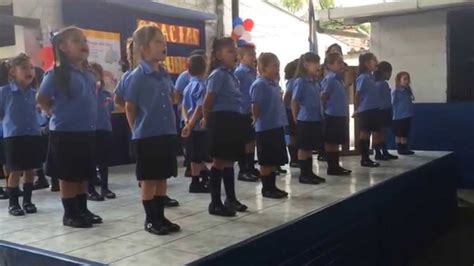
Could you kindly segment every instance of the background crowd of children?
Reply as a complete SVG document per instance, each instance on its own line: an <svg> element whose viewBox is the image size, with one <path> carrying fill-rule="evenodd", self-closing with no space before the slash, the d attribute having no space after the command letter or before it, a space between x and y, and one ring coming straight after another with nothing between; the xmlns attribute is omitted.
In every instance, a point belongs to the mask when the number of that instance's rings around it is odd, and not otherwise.
<svg viewBox="0 0 474 266"><path fill-rule="evenodd" d="M9 200L9 214L18 216L37 212L32 200L32 190L49 187L43 168L46 162L46 175L52 177L52 191L59 191L64 210L63 222L65 226L86 228L103 222L102 218L87 209L87 200L113 199L117 196L108 187L108 166L112 128L110 116L115 104L123 107L132 133L130 144L131 155L136 161L136 176L146 217L144 229L152 234L163 235L179 231L181 227L165 217L165 207L178 206L179 202L167 196L167 179L178 174L177 148L181 136L185 142L185 163L189 169L186 175L191 177L189 193L210 193L209 214L221 216L233 216L248 209L238 198L235 189L235 161L239 167L238 180L248 182L262 182L262 197L277 199L287 197L288 193L276 186L277 175L287 172L280 166L300 167L299 183L316 185L327 181L313 171L313 153L319 153L319 159L327 161L327 176L348 176L352 172L340 165L340 146L349 142L349 89L354 83L347 78L348 67L343 60L341 47L336 44L329 47L322 65L318 54L307 52L285 66L286 90L280 88L280 63L276 54L264 52L257 57L256 47L249 44L238 47L232 38L221 38L214 41L210 57L202 50L193 51L187 61L187 71L182 73L174 85L163 63L167 55L166 42L159 28L152 26L138 28L127 42L129 70L121 77L114 95L104 89L103 70L99 64L88 62L89 50L86 38L81 29L73 27L64 28L52 36L55 60L54 67L45 73L33 66L29 57L22 54L1 63L0 113L3 140L0 157L6 180L6 191L0 190L0 198ZM376 161L385 161L399 158L388 152L385 140L392 128L400 155L413 155L407 146L414 99L408 72L401 72L396 75L396 87L391 89L388 83L393 72L389 62L379 62L372 53L360 55L358 73L355 82L355 114L360 130L358 145L362 167L378 167L380 163L370 160L369 153L371 139ZM226 198L222 202L221 191L223 182ZM22 191L18 188L22 177L24 181ZM100 193L94 188L99 182L101 186ZM180 124L176 124L176 115L181 117Z"/></svg>

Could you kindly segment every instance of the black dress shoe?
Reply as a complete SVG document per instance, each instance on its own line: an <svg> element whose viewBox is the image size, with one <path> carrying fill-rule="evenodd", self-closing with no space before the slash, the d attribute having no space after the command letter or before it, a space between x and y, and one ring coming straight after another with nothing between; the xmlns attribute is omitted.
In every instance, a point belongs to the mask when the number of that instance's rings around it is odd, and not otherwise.
<svg viewBox="0 0 474 266"><path fill-rule="evenodd" d="M102 197L104 197L108 199L114 199L116 198L116 194L111 191L112 190L106 189L101 189L101 193Z"/></svg>
<svg viewBox="0 0 474 266"><path fill-rule="evenodd" d="M24 212L29 213L27 214L32 214L37 212L37 208L36 208L35 204L34 204L30 202L28 203L23 203L23 208Z"/></svg>
<svg viewBox="0 0 474 266"><path fill-rule="evenodd" d="M8 208L9 214L13 216L24 216L25 214L25 213L21 208L19 205L13 205Z"/></svg>
<svg viewBox="0 0 474 266"><path fill-rule="evenodd" d="M80 215L86 220L86 222L93 224L99 224L103 223L103 219L100 216L96 215L88 210L87 211L87 212Z"/></svg>
<svg viewBox="0 0 474 266"><path fill-rule="evenodd" d="M383 161L387 161L391 159L387 156L383 154L380 155L375 155L375 160Z"/></svg>
<svg viewBox="0 0 474 266"><path fill-rule="evenodd" d="M256 182L258 181L258 177L255 176L248 173L245 173L239 172L238 176L238 180L240 181L247 182Z"/></svg>
<svg viewBox="0 0 474 266"><path fill-rule="evenodd" d="M286 192L277 190L276 189L268 190L263 190L262 188L262 196L267 198L278 199L284 198L287 197L288 194ZM285 193L282 193L283 192Z"/></svg>
<svg viewBox="0 0 474 266"><path fill-rule="evenodd" d="M327 170L327 174L329 175L338 176L344 176L349 175L353 172L350 170L348 170L341 167L333 169L328 168Z"/></svg>
<svg viewBox="0 0 474 266"><path fill-rule="evenodd" d="M225 206L238 212L245 212L248 208L247 206L241 203L237 200L231 200L233 201L226 200L224 204Z"/></svg>
<svg viewBox="0 0 474 266"><path fill-rule="evenodd" d="M313 173L311 173L311 175L314 179L319 181L321 183L325 183L326 181L327 180Z"/></svg>
<svg viewBox="0 0 474 266"><path fill-rule="evenodd" d="M175 207L179 206L179 202L178 201L167 196L165 196L165 199L164 203L165 207Z"/></svg>
<svg viewBox="0 0 474 266"><path fill-rule="evenodd" d="M208 208L209 214L219 216L228 217L232 217L236 215L236 214L235 210L229 208L221 204L217 205L210 203L209 207Z"/></svg>
<svg viewBox="0 0 474 266"><path fill-rule="evenodd" d="M169 232L172 233L179 232L181 228L178 224L173 223L166 218L164 218L163 222L162 220L163 225L167 227Z"/></svg>
<svg viewBox="0 0 474 266"><path fill-rule="evenodd" d="M209 193L209 188L205 186L200 182L198 183L191 183L189 187L189 193Z"/></svg>
<svg viewBox="0 0 474 266"><path fill-rule="evenodd" d="M83 217L63 217L63 225L66 226L76 228L88 228L92 227L92 223L87 222Z"/></svg>
<svg viewBox="0 0 474 266"><path fill-rule="evenodd" d="M145 231L157 235L165 235L169 234L169 228L163 224L148 222L146 220L144 227Z"/></svg>
<svg viewBox="0 0 474 266"><path fill-rule="evenodd" d="M300 176L299 178L299 182L302 184L310 184L317 185L325 182L326 181L324 179L320 178L316 178L312 176ZM323 179L324 181L322 181Z"/></svg>
<svg viewBox="0 0 474 266"><path fill-rule="evenodd" d="M369 159L370 160L365 160L361 161L361 166L363 167L367 167L372 168L379 167L380 165L379 163L373 162L373 161Z"/></svg>
<svg viewBox="0 0 474 266"><path fill-rule="evenodd" d="M257 178L260 176L260 171L257 169L253 167L254 168L250 168L248 172L249 174Z"/></svg>
<svg viewBox="0 0 474 266"><path fill-rule="evenodd" d="M407 149L402 149L404 150L400 150L399 149L398 154L403 155L411 155L415 154L415 152Z"/></svg>
<svg viewBox="0 0 474 266"><path fill-rule="evenodd" d="M385 156L386 156L391 160L395 160L399 158L398 156L390 154L391 153L386 153Z"/></svg>
<svg viewBox="0 0 474 266"><path fill-rule="evenodd" d="M88 193L88 200L95 201L104 201L104 197L96 192L97 191L92 191L94 192Z"/></svg>
<svg viewBox="0 0 474 266"><path fill-rule="evenodd" d="M49 184L47 180L45 179L38 179L38 180L34 182L33 189L34 190L39 190L49 188Z"/></svg>

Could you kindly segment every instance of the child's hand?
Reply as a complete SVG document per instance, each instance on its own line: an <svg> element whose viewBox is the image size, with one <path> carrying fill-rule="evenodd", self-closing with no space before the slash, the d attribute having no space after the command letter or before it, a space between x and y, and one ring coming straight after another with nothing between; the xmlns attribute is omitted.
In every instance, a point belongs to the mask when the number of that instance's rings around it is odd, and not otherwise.
<svg viewBox="0 0 474 266"><path fill-rule="evenodd" d="M190 136L191 130L189 126L187 125L182 129L181 134L181 136L184 138L188 138Z"/></svg>
<svg viewBox="0 0 474 266"><path fill-rule="evenodd" d="M205 119L201 119L200 124L200 125L202 129L206 129L207 127L207 121Z"/></svg>

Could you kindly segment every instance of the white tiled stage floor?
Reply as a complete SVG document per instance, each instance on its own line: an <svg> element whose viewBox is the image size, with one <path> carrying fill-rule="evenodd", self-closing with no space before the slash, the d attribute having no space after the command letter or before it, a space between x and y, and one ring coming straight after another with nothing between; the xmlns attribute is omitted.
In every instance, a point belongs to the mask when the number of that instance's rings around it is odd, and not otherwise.
<svg viewBox="0 0 474 266"><path fill-rule="evenodd" d="M35 192L33 199L39 209L39 213L19 218L7 214L7 201L0 201L0 239L104 263L110 263L114 265L182 265L294 219L312 211L347 197L352 194L444 155L446 152L417 152L416 156L404 157L396 161L386 162L379 168L371 169L359 167L359 157L342 157L343 166L353 170L352 177L326 177L326 163L315 164L314 169L322 176L327 178L328 182L323 185L300 185L297 178L299 170L294 169L286 176L278 177L278 186L291 193L287 200L275 200L262 198L260 192L261 185L257 183L236 182L238 196L241 201L249 206L249 211L232 218L223 218L208 215L207 210L210 196L206 194L188 194L189 179L181 177L184 169L180 169L180 177L169 180L169 195L179 200L182 206L166 210L166 215L182 227L182 232L166 236L151 235L143 230L144 213L138 194L133 165L114 167L110 170L111 189L119 195L117 199L100 202L89 202L90 209L104 218L104 224L88 229L73 229L62 226L62 206L59 200L59 195L46 190Z"/></svg>

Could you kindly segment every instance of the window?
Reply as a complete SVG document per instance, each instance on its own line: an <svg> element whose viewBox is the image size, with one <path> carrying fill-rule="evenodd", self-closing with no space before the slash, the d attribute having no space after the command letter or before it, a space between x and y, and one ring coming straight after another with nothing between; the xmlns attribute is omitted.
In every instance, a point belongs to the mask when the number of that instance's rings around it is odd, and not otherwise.
<svg viewBox="0 0 474 266"><path fill-rule="evenodd" d="M12 46L15 45L15 30L14 25L0 24L0 47L8 46ZM9 4L3 5L0 1L0 15L13 16L13 4L10 2Z"/></svg>

